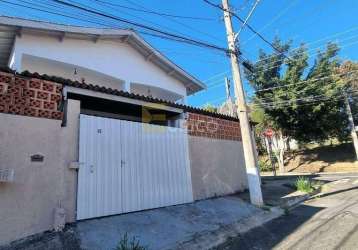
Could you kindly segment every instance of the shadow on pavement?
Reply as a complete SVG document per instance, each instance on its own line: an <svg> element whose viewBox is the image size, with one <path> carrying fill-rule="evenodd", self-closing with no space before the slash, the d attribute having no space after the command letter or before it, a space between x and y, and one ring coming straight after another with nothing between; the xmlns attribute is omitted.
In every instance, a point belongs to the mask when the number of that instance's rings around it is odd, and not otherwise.
<svg viewBox="0 0 358 250"><path fill-rule="evenodd" d="M262 191L264 203L269 206L273 206L286 207L287 202L297 197L291 195L296 191L295 182L297 178L290 178L274 180L262 180ZM236 195L247 202L250 202L250 196L248 191L240 193ZM324 180L320 183L327 183L330 181L324 181ZM312 179L314 178L309 178Z"/></svg>
<svg viewBox="0 0 358 250"><path fill-rule="evenodd" d="M235 238L230 239L225 243L216 248L218 250L226 250L233 249L237 250L260 249L271 249L292 233L304 223L310 219L313 216L324 208L307 206L308 205L303 205L295 209L295 213L280 217L261 226L253 229L246 233L239 236Z"/></svg>

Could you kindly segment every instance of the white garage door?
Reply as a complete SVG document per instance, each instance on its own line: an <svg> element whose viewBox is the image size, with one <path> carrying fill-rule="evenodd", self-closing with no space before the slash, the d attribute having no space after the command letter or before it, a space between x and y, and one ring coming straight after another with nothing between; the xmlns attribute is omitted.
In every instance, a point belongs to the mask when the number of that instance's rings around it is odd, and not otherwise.
<svg viewBox="0 0 358 250"><path fill-rule="evenodd" d="M187 134L185 129L160 126L92 116L80 115L80 141L79 154L80 166L78 176L77 214L77 220L123 213L172 205L193 202L190 168L189 164Z"/></svg>

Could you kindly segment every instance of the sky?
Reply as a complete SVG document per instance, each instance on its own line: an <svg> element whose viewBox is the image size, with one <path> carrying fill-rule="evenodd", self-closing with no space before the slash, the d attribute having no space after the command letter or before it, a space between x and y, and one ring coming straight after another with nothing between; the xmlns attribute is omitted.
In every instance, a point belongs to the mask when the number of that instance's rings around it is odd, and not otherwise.
<svg viewBox="0 0 358 250"><path fill-rule="evenodd" d="M344 60L358 60L358 0L260 0L249 22L251 26L267 39L271 41L276 36L285 41L292 40L292 49L302 43L306 44L312 62L318 50L324 49L328 41L336 42L342 48L338 56ZM63 0L65 1L83 5L107 13L169 32L226 48L227 44L225 28L222 16L222 11L207 4L202 0L165 0ZM231 77L231 68L229 59L223 52L167 40L141 34L148 42L182 68L203 82L208 86L206 90L196 93L188 98L188 104L200 107L208 103L218 105L225 100L225 94L224 77ZM131 26L58 4L50 0L0 0L0 15L13 16L82 26L132 28ZM240 47L243 56L253 62L257 59L258 50L262 49L269 52L273 49L246 27L241 32L239 37ZM256 0L231 0L230 5L237 15L245 19ZM194 17L197 19L162 16L136 11L138 10L153 11L184 17ZM245 79L243 79L246 92L249 97L254 92ZM239 20L233 19L234 30L238 31L241 27ZM214 3L219 4L221 0L210 0Z"/></svg>

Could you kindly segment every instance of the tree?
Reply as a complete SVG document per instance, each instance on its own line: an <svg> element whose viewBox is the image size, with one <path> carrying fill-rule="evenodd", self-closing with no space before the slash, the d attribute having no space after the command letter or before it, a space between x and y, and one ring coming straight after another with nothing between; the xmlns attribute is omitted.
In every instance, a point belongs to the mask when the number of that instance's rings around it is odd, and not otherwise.
<svg viewBox="0 0 358 250"><path fill-rule="evenodd" d="M251 63L251 71L245 70L246 78L256 91L255 99L254 103L263 109L268 118L276 128L278 135L283 141L287 140L291 137L301 142L318 141L322 141L330 137L346 138L348 134L347 127L347 121L343 107L343 101L340 97L344 86L345 85L334 77L339 63L337 56L339 50L337 45L328 43L325 52L319 52L312 66L309 68L307 51L304 44L289 53L290 43L282 43L277 37L273 43L277 49L269 55L261 50L259 52L259 60L255 63ZM277 153L279 164L282 168L283 162L284 142ZM285 53L289 54L286 58Z"/></svg>
<svg viewBox="0 0 358 250"><path fill-rule="evenodd" d="M338 81L342 81L340 83L345 85L345 90L347 93L349 97L349 101L352 109L352 113L354 118L355 123L357 123L358 121L358 62L346 61L340 65L336 72L337 74Z"/></svg>

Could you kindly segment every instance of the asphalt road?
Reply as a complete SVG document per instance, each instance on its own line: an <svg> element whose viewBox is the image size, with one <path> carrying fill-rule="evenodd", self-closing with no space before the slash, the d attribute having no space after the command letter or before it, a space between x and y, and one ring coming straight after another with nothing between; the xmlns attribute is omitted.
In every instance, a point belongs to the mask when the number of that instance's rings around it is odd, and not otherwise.
<svg viewBox="0 0 358 250"><path fill-rule="evenodd" d="M319 198L310 200L293 209L286 215L276 219L235 238L233 238L218 248L222 250L259 249L340 249L358 249L358 177L338 177L339 180L329 184L325 191L327 193Z"/></svg>

